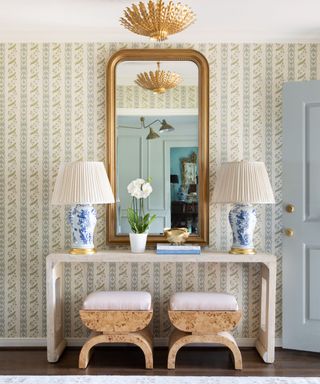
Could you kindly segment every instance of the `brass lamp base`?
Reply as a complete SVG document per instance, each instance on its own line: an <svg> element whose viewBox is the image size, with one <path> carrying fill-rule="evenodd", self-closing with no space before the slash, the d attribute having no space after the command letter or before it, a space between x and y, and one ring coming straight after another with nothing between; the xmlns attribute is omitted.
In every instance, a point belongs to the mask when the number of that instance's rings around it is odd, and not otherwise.
<svg viewBox="0 0 320 384"><path fill-rule="evenodd" d="M69 250L69 254L76 255L80 255L95 254L97 252L95 248L73 248Z"/></svg>
<svg viewBox="0 0 320 384"><path fill-rule="evenodd" d="M242 254L251 255L256 254L256 250L253 248L230 248L232 249L228 252L231 254Z"/></svg>

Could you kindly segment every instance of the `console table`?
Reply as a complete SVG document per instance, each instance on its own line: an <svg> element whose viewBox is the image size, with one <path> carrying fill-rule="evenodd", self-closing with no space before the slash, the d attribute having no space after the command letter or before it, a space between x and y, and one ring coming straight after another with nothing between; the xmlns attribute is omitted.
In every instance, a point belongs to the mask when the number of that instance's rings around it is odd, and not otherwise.
<svg viewBox="0 0 320 384"><path fill-rule="evenodd" d="M49 362L57 362L67 344L64 335L63 312L64 293L63 288L63 272L65 263L98 263L121 262L129 262L168 263L172 262L217 263L259 263L261 266L261 301L260 328L259 335L256 341L256 348L265 363L274 363L275 335L275 318L276 284L276 256L263 253L259 253L255 255L234 255L227 253L207 250L203 250L200 255L158 255L153 251L149 251L142 254L134 254L127 250L109 250L96 253L93 255L71 255L67 253L59 253L47 255L46 264L47 298L47 358Z"/></svg>

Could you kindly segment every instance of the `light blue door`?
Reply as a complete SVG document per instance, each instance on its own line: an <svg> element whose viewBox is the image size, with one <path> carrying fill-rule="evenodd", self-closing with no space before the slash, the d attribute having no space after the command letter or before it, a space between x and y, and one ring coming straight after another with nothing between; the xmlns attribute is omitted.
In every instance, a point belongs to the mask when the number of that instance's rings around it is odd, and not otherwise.
<svg viewBox="0 0 320 384"><path fill-rule="evenodd" d="M283 160L283 191L284 211L283 215L284 229L283 264L283 347L287 348L320 352L320 81L288 82L284 87L284 123Z"/></svg>

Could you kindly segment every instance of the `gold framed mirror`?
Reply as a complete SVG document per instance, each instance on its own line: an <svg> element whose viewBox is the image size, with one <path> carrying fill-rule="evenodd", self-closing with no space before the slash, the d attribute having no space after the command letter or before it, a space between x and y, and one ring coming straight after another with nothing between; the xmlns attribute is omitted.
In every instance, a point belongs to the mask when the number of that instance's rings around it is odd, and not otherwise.
<svg viewBox="0 0 320 384"><path fill-rule="evenodd" d="M107 167L111 185L117 202L107 207L107 242L111 244L122 244L129 243L129 229L126 217L126 211L130 203L126 187L134 179L151 177L153 190L147 201L147 211L158 216L151 226L148 235L148 243L166 242L163 236L163 228L177 226L187 227L191 233L187 242L202 244L208 244L208 123L209 73L207 60L200 52L187 49L125 49L115 53L107 63ZM159 66L164 71L180 75L179 84L169 85L167 90L159 89L154 93L136 82L137 75L151 72ZM183 159L191 159L184 163Z"/></svg>

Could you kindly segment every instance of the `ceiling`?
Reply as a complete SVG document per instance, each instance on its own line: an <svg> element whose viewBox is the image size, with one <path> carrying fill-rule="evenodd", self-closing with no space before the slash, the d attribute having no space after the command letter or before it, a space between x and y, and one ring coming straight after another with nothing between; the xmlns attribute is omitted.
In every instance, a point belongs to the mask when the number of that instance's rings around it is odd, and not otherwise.
<svg viewBox="0 0 320 384"><path fill-rule="evenodd" d="M183 32L169 38L169 42L267 42L320 42L320 0L315 0L179 0L191 7L197 15L196 23ZM123 28L118 22L124 8L131 5L133 1L123 0L0 0L0 41L70 41L87 42L91 41L116 42L147 42L147 38L136 35Z"/></svg>

